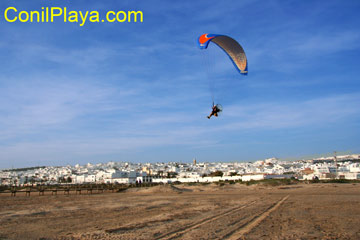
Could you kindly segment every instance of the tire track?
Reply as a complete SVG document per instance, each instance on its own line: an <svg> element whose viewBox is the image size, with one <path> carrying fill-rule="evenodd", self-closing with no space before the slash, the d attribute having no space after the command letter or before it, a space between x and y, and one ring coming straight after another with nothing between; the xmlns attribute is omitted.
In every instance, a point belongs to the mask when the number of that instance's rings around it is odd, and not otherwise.
<svg viewBox="0 0 360 240"><path fill-rule="evenodd" d="M164 240L176 238L181 236L186 233L203 225L228 215L233 214L239 211L256 203L258 201L256 200L242 206L233 208L226 211L222 213L211 216L203 219L199 222L185 225L180 228L177 229L155 237L155 239L162 240Z"/></svg>
<svg viewBox="0 0 360 240"><path fill-rule="evenodd" d="M232 233L231 232L228 236L224 236L224 239L232 240L236 240L241 239L244 235L248 233L254 228L257 226L274 211L278 209L282 203L288 199L289 195L287 195L280 200L274 205L270 208L269 208L261 214L252 219L248 222L247 223L242 225L242 227L236 231Z"/></svg>

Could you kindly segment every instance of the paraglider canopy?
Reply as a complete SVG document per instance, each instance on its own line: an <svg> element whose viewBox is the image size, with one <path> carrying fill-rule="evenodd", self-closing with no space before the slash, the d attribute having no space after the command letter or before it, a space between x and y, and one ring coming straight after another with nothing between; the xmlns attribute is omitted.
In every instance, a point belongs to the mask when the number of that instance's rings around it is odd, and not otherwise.
<svg viewBox="0 0 360 240"><path fill-rule="evenodd" d="M200 49L207 49L208 46L210 42L214 43L218 46L227 54L237 70L243 75L247 75L248 71L248 65L246 56L244 51L240 44L232 38L224 35L212 34L203 34L198 38L198 42Z"/></svg>

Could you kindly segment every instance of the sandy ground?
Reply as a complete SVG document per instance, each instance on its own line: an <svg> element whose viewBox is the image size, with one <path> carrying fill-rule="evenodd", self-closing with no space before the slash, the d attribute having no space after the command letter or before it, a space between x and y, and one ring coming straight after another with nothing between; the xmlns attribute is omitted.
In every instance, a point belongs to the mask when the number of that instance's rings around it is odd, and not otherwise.
<svg viewBox="0 0 360 240"><path fill-rule="evenodd" d="M247 186L239 184L221 186L213 185L191 186L177 185L176 187L166 186L132 189L118 193L108 193L88 195L74 195L40 196L34 195L30 197L22 196L13 197L0 195L0 239L360 239L360 184L302 184L274 187L258 186Z"/></svg>

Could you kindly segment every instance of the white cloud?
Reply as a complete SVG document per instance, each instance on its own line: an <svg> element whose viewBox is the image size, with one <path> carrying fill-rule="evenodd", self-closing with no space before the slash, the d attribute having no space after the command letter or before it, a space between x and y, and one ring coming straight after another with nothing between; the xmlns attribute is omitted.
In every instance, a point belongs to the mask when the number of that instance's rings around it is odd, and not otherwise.
<svg viewBox="0 0 360 240"><path fill-rule="evenodd" d="M224 117L230 118L237 118L238 122L228 124L223 128L230 130L253 128L273 129L294 128L306 126L319 126L339 121L351 116L357 116L360 112L360 93L356 93L352 94L346 94L315 98L310 100L297 102L277 103L278 102L255 104L244 106L237 106L227 107Z"/></svg>
<svg viewBox="0 0 360 240"><path fill-rule="evenodd" d="M360 32L356 31L342 31L344 32L319 33L314 35L308 36L302 39L299 39L299 41L291 47L294 50L301 54L305 53L313 55L317 55L327 53L333 53L345 50L349 50L356 49L360 47Z"/></svg>

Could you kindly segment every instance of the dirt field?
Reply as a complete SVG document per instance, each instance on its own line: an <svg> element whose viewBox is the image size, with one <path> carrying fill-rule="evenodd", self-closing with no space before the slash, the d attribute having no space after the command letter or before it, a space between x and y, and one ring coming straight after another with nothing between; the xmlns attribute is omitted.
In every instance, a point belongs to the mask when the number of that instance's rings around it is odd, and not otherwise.
<svg viewBox="0 0 360 240"><path fill-rule="evenodd" d="M132 189L119 193L110 193L87 195L27 196L0 196L0 239L360 239L360 184L304 184L270 187L256 185L248 186L237 184L218 186L213 184L204 186L189 186L179 185L175 187L165 186Z"/></svg>

